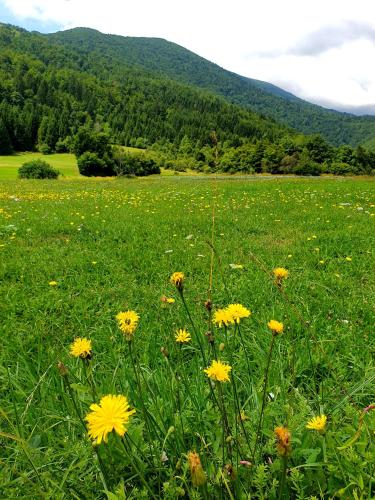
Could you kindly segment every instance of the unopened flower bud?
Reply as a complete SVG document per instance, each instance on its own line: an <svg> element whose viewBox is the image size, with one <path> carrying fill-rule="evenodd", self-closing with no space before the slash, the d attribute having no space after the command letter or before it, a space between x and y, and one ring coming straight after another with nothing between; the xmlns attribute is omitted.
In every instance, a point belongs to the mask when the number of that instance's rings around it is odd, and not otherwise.
<svg viewBox="0 0 375 500"><path fill-rule="evenodd" d="M67 367L61 362L60 361L57 363L57 367L61 376L64 377L68 376L69 372Z"/></svg>

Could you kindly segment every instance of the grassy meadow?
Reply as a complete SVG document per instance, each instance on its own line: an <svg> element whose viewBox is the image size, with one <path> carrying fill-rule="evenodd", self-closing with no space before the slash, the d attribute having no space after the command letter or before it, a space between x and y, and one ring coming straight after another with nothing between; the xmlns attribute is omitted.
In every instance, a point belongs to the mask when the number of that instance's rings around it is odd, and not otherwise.
<svg viewBox="0 0 375 500"><path fill-rule="evenodd" d="M373 179L224 179L178 177L141 179L75 179L73 160L66 155L54 155L52 165L64 171L69 180L47 181L0 181L1 348L0 353L0 498L61 499L124 498L258 499L375 498L374 425L374 260L375 184ZM136 413L130 416L125 435L111 431L107 443L92 445L85 418L104 395L124 395ZM215 312L231 304L242 304L252 314L226 326L215 323ZM128 310L137 312L140 317L130 341L119 328L115 315ZM69 348L76 337L92 340L92 357L81 359L72 355ZM230 366L229 381L216 381L204 372L214 359ZM13 179L18 156L1 169L2 179ZM328 421L317 430L305 428L312 418L325 415ZM183 291L169 281L173 272L184 272ZM272 271L278 267L286 268L290 275L276 284ZM283 332L278 335L267 326L270 319L283 323ZM184 328L192 340L178 344L174 334Z"/></svg>
<svg viewBox="0 0 375 500"><path fill-rule="evenodd" d="M31 152L29 153L18 153L6 156L0 156L0 180L16 180L18 176L18 169L24 163L37 159L41 159L47 162L61 173L61 178L79 178L80 176L77 165L75 155L67 153L63 153L50 155L45 155L35 152Z"/></svg>

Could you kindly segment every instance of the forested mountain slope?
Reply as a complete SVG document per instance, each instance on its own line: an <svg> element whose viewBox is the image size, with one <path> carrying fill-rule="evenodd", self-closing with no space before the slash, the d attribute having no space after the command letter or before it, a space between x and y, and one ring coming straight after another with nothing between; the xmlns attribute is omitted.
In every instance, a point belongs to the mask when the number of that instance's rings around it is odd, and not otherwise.
<svg viewBox="0 0 375 500"><path fill-rule="evenodd" d="M225 70L180 46L162 39L125 37L114 35L106 35L94 30L82 27L45 36L70 48L90 62L90 71L95 71L95 60L107 61L107 68L121 74L124 66L134 67L197 86L223 96L229 101L259 112L306 134L319 133L334 145L345 144L358 145L375 136L375 116L358 116L327 109L307 102L271 84L243 77Z"/></svg>
<svg viewBox="0 0 375 500"><path fill-rule="evenodd" d="M288 133L286 128L251 111L229 103L221 97L130 65L118 64L116 58L111 58L98 47L91 54L59 44L54 38L3 25L0 30L0 125L3 135L3 142L9 141L14 150L31 150L38 144L48 144L53 150L58 141L74 134L79 127L89 121L98 124L112 135L113 141L127 145L138 138L147 145L163 139L178 144L185 135L193 141L207 142L213 129L221 141L238 142L240 138L273 140Z"/></svg>

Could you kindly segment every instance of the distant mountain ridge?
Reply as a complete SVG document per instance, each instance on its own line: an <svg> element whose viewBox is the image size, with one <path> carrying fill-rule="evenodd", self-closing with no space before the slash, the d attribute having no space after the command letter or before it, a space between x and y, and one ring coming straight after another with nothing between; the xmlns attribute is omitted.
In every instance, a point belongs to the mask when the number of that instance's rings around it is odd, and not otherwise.
<svg viewBox="0 0 375 500"><path fill-rule="evenodd" d="M60 42L61 34L43 35L7 25L0 25L0 152L12 150L19 151L31 150L42 145L54 150L66 139L71 139L83 125L100 128L110 135L112 141L125 145L139 145L145 147L163 140L178 146L185 136L195 145L210 143L210 135L214 129L220 141L238 145L244 140L251 141L264 140L271 143L292 132L285 126L250 110L228 102L223 97L142 66L140 50L130 51L132 55L125 63L123 55L117 55L115 42L122 37L107 37L91 30L74 30L70 32L77 39L73 44ZM131 43L138 46L138 40L133 39ZM153 40L145 40L153 48Z"/></svg>
<svg viewBox="0 0 375 500"><path fill-rule="evenodd" d="M274 140L295 130L304 134L319 133L333 145L348 144L354 146L362 144L375 150L375 116L358 116L331 110L309 103L274 85L232 73L178 45L160 38L138 38L104 34L89 28L76 28L51 34L42 34L7 25L0 25L0 104L8 121L8 129L17 131L21 138L11 138L18 149L44 140L46 133L52 145L60 138L73 134L81 121L90 116L92 120L106 123L111 127L114 139L127 144L130 138L144 137L151 144L160 138L179 143L185 134L193 140L207 141L210 131L215 129L221 138L235 143L240 138ZM46 122L41 128L40 117ZM57 132L51 131L55 122Z"/></svg>
<svg viewBox="0 0 375 500"><path fill-rule="evenodd" d="M272 84L241 76L226 70L215 64L174 43L159 38L145 38L125 37L117 35L106 35L90 28L76 28L44 36L75 49L80 54L97 54L104 55L120 65L131 66L216 93L231 102L258 112L272 118L305 134L320 133L334 145L346 144L357 145L373 139L375 135L375 116L357 116L349 113L332 110L307 102Z"/></svg>

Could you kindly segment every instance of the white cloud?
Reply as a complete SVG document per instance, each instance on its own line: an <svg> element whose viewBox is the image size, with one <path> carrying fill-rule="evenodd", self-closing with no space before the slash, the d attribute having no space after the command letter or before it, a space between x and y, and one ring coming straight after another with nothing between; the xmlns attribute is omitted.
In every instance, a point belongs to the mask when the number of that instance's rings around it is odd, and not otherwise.
<svg viewBox="0 0 375 500"><path fill-rule="evenodd" d="M173 0L40 0L2 0L18 19L32 18L47 22L58 22L64 28L80 26L92 27L104 32L132 36L154 36L171 40L228 69L249 77L265 80L279 85L306 99L339 106L366 106L375 104L375 70L372 64L375 54L375 44L370 35L375 32L375 2L371 0L317 0L310 2L299 0L230 0L192 0L185 2Z"/></svg>

